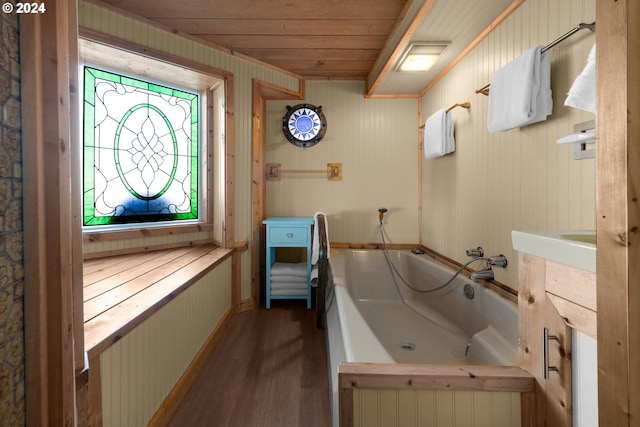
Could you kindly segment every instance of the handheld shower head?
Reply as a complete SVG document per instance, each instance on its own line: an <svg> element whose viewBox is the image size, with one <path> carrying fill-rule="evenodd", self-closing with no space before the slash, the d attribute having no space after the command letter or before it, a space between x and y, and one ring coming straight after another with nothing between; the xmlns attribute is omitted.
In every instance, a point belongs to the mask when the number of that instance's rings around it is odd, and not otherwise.
<svg viewBox="0 0 640 427"><path fill-rule="evenodd" d="M378 209L379 215L379 220L380 224L382 224L384 215L388 210L387 208L382 207Z"/></svg>

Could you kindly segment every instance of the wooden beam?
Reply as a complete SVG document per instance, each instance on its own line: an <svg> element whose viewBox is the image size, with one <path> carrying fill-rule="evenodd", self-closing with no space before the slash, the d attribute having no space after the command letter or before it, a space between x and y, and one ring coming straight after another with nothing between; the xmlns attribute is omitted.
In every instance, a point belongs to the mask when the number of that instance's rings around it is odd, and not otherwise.
<svg viewBox="0 0 640 427"><path fill-rule="evenodd" d="M598 389L600 425L640 426L640 286L640 243L638 229L640 218L637 192L640 187L640 148L637 143L640 138L640 81L640 62L637 53L640 42L640 6L636 0L596 0L597 83L596 94L597 121L596 167L598 172L596 197L597 203L596 225L598 248L596 261L597 269Z"/></svg>
<svg viewBox="0 0 640 427"><path fill-rule="evenodd" d="M75 50L71 47L75 38L75 9L69 0L47 3L47 12L40 14L20 15L20 33L24 191L24 224L25 250L24 254L25 276L25 350L27 425L75 425L75 347L74 332L74 280L73 221L74 214L71 181L71 151L77 153L77 141L72 140L70 120L71 104L70 87L76 80L71 69Z"/></svg>
<svg viewBox="0 0 640 427"><path fill-rule="evenodd" d="M413 34L419 27L422 21L429 11L435 2L434 0L425 0L413 19L413 20L402 36L400 40L376 77L372 73L377 69L382 56L379 57L367 78L368 83L375 77L375 80L367 87L366 95L373 95L377 87L381 84L384 77L392 68L410 41ZM383 54L388 46L386 44L383 49Z"/></svg>
<svg viewBox="0 0 640 427"><path fill-rule="evenodd" d="M293 37L289 36L265 35L205 35L198 36L203 40L225 46L229 46L234 50L242 51L245 48L253 48L264 49L268 48L277 49L300 49L300 46L304 46L304 49L335 49L339 48L348 49L382 49L387 38L386 36L344 36L338 35L330 37L320 36Z"/></svg>
<svg viewBox="0 0 640 427"><path fill-rule="evenodd" d="M106 0L105 2L91 1L101 5L105 3L137 14L141 16L152 16L156 18L197 18L254 19L258 18L284 21L292 19L307 19L311 16L316 19L339 20L347 16L357 16L361 19L376 19L387 16L396 16L407 0L358 0L340 1L332 0L319 6L305 1L303 4L314 6L311 11L309 7L292 7L291 0L271 0L257 7L254 0L235 0L231 2L226 0L194 1L190 2L189 8L174 0L156 0L150 3L137 0Z"/></svg>
<svg viewBox="0 0 640 427"><path fill-rule="evenodd" d="M235 173L235 116L234 93L234 80L232 76L226 76L225 81L225 133L226 137L225 146L225 181L224 185L225 189L225 202L223 236L224 247L232 248L235 241Z"/></svg>
<svg viewBox="0 0 640 427"><path fill-rule="evenodd" d="M337 34L346 35L378 35L387 36L395 23L396 19L333 19L329 20L317 19L291 19L284 21L280 19L247 19L243 17L234 19L219 19L213 18L205 19L165 18L155 19L161 24L193 35L210 34L217 34L221 35L237 33L240 27L245 34L267 35L304 36L325 36L330 37Z"/></svg>
<svg viewBox="0 0 640 427"><path fill-rule="evenodd" d="M340 363L339 368L339 388L402 389L427 390L450 390L516 392L533 392L535 382L533 377L521 368L513 366L465 365L384 364L371 363Z"/></svg>

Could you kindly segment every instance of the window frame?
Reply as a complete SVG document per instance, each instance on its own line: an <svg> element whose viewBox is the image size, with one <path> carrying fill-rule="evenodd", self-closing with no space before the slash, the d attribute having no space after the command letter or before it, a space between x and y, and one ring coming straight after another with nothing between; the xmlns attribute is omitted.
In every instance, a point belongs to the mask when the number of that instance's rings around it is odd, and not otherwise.
<svg viewBox="0 0 640 427"><path fill-rule="evenodd" d="M206 163L207 145L201 140L209 125L201 113L206 106L207 91L188 89L166 82L160 82L85 62L81 64L83 104L83 132L84 146L83 161L84 166L83 183L84 187L83 230L111 231L123 229L171 226L180 224L201 223L206 217L206 203L203 203L206 192L201 191L206 184ZM152 98L162 98L168 94L188 103L192 109L190 114L195 115L196 126L190 125L188 140L179 143L191 145L185 152L196 152L195 160L182 160L197 166L191 173L190 184L195 187L195 203L191 202L188 211L171 214L144 214L138 222L135 216L98 216L96 209L87 211L87 203L95 201L96 184L95 179L95 168L102 169L102 161L96 164L96 158L91 159L91 153L101 150L102 144L96 146L96 139L101 140L98 136L97 131L92 129L92 124L87 124L87 117L92 118L96 115L97 85L92 89L85 86L89 75L92 81L118 82L135 90L137 99L140 88L151 93ZM134 108L139 110L140 104L127 111L116 131L116 135L121 131L128 115L133 116ZM175 167L178 156L182 156L182 148L178 152L176 137L173 137L175 147L173 157ZM120 175L120 180L129 191L135 191L135 183L129 183ZM165 112L152 105L151 107L164 117ZM135 196L150 201L157 197ZM113 105L105 102L105 108L110 109ZM110 167L111 161L107 160L106 168ZM170 186L166 182L163 192ZM92 223L87 224L88 214ZM173 129L169 127L169 130L173 136ZM132 101L123 99L126 104ZM115 168L120 170L117 161ZM88 146L86 138L91 139ZM195 119L190 119L192 125ZM103 158L112 156L99 156Z"/></svg>
<svg viewBox="0 0 640 427"><path fill-rule="evenodd" d="M202 212L199 220L187 223L172 222L156 223L152 222L129 226L120 225L95 227L83 227L83 244L117 240L142 239L141 247L110 251L107 255L178 246L213 242L225 246L224 217L215 223L220 225L221 230L214 230L214 210L220 216L226 217L226 159L222 158L215 159L214 152L226 157L226 129L227 123L216 118L214 114L226 116L227 88L231 76L227 73L197 64L160 52L152 52L150 48L138 49L134 44L118 39L106 40L102 37L95 38L90 34L80 34L79 43L80 62L79 69L83 70L85 65L150 81L198 92L201 96L200 109L201 170L202 174L199 205ZM155 243L148 244L145 240L162 236L181 236L185 236L185 241L159 245ZM214 124L223 127L218 143L214 143ZM219 106L213 106L221 98L225 111L218 113ZM101 252L89 254L85 254L85 258L101 256ZM207 237L203 239L202 232L207 233Z"/></svg>

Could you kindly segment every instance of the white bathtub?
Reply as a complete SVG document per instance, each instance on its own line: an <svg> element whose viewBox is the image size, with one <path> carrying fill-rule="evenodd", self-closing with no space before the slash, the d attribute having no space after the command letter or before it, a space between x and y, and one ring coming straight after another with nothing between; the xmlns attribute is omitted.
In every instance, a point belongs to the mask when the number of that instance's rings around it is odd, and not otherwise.
<svg viewBox="0 0 640 427"><path fill-rule="evenodd" d="M412 291L397 278L395 284L382 250L353 250L331 249L330 264L334 292L327 314L327 338L330 375L333 392L332 412L335 426L338 418L337 387L337 366L342 362L414 363L431 364L515 365L517 361L518 317L516 305L485 286L461 275L450 285L441 290L428 294ZM410 251L388 251L391 259L402 275L411 285L420 289L432 289L446 282L456 272L425 255L416 255ZM465 285L470 285L475 293L473 299L468 299L463 292Z"/></svg>

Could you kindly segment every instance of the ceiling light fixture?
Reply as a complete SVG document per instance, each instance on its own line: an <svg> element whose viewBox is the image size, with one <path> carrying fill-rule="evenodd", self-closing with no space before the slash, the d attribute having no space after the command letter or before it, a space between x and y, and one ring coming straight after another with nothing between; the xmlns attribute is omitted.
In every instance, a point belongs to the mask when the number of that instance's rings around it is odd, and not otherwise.
<svg viewBox="0 0 640 427"><path fill-rule="evenodd" d="M426 71L432 67L438 59L440 55L449 43L449 42L426 43L420 42L415 42L410 44L401 57L397 64L395 71Z"/></svg>

